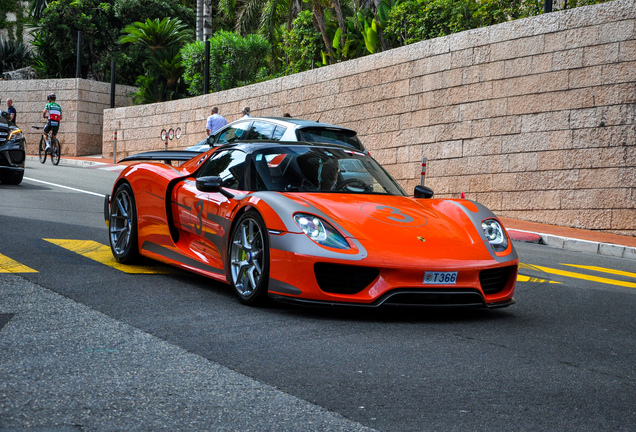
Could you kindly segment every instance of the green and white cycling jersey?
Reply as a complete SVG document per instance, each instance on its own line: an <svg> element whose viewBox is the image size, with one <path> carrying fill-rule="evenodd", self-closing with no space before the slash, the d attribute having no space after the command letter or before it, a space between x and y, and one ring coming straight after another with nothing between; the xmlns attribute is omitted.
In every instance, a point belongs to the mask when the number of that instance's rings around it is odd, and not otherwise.
<svg viewBox="0 0 636 432"><path fill-rule="evenodd" d="M62 113L62 109L60 105L55 102L47 103L45 108L48 112L48 116L49 122L51 126L59 126L59 121L60 123Z"/></svg>

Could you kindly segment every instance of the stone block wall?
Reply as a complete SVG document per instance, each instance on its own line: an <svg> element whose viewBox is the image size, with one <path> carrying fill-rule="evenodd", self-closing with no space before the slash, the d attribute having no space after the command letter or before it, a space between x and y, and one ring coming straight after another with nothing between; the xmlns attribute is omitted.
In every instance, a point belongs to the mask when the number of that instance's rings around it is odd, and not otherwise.
<svg viewBox="0 0 636 432"><path fill-rule="evenodd" d="M46 96L54 92L63 112L63 120L58 133L58 138L61 144L63 156L80 156L102 154L102 132L103 110L110 107L110 83L99 82L81 79L47 79L45 80L14 80L0 81L0 96L2 100L2 109L6 110L6 99L11 98L17 111L17 125L21 127L27 138L27 154L37 154L41 132L31 126L43 127L46 123L42 115L46 102ZM116 86L115 106L131 105L129 93L135 88L127 86Z"/></svg>
<svg viewBox="0 0 636 432"><path fill-rule="evenodd" d="M118 159L128 154L165 148L159 136L162 129L181 128L183 138L170 140L168 148L180 150L205 138L205 121L211 106L218 105L229 121L239 119L242 106L251 106L253 115L279 116L288 111L292 116L338 124L355 129L369 150L409 192L420 182L421 157L428 157L427 183L439 197L459 197L462 192L470 199L481 202L500 215L525 220L636 236L636 6L633 0L618 0L608 3L547 14L434 39L366 57L254 85L185 100L104 111L104 156L112 157L112 130L118 128Z"/></svg>

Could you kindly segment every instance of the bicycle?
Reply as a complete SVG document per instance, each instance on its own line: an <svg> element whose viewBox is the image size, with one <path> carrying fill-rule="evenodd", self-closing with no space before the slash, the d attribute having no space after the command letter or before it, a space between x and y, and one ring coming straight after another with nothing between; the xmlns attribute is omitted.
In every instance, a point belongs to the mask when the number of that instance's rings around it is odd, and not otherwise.
<svg viewBox="0 0 636 432"><path fill-rule="evenodd" d="M61 147L59 142L56 137L52 137L50 133L47 133L48 138L49 136L50 145L48 149L46 147L46 142L43 135L41 137L39 147L39 160L43 165L46 161L47 155L50 154L53 165L58 165L60 160L61 152ZM32 126L33 128L38 130L43 129L42 127Z"/></svg>

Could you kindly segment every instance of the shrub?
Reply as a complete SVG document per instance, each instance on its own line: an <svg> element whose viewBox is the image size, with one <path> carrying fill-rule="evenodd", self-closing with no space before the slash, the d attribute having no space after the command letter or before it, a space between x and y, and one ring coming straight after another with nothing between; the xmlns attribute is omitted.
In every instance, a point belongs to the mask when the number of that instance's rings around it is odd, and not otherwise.
<svg viewBox="0 0 636 432"><path fill-rule="evenodd" d="M219 31L210 38L210 90L214 92L225 90L253 83L267 75L267 56L271 49L270 45L262 36L251 34L243 37L233 32ZM205 50L205 44L199 41L184 46L181 51L183 62L185 69L184 78L188 86L188 92L192 95L198 95L203 94L203 73Z"/></svg>

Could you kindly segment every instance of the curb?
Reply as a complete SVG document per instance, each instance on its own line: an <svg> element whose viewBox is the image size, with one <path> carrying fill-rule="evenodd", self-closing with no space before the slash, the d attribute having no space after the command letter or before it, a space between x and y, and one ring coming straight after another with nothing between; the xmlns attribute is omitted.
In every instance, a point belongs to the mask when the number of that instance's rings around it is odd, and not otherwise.
<svg viewBox="0 0 636 432"><path fill-rule="evenodd" d="M105 162L100 162L91 160L75 159L61 157L60 160L59 165L72 166L78 166L82 167L89 166L116 166L116 164L109 163ZM35 161L39 161L39 156L27 155L25 160Z"/></svg>
<svg viewBox="0 0 636 432"><path fill-rule="evenodd" d="M513 229L509 229L508 232L512 241L518 241L535 243L557 248L594 254L611 257L622 258L636 260L636 248L632 247L619 245L611 243L606 243L572 238L544 233L539 233Z"/></svg>
<svg viewBox="0 0 636 432"><path fill-rule="evenodd" d="M122 166L112 163L104 162L100 162L92 160L78 159L72 159L61 157L59 165L81 167L95 167L93 168L102 167L118 167ZM39 162L38 156L27 156L26 159L27 160ZM123 170L126 167L122 167Z"/></svg>

